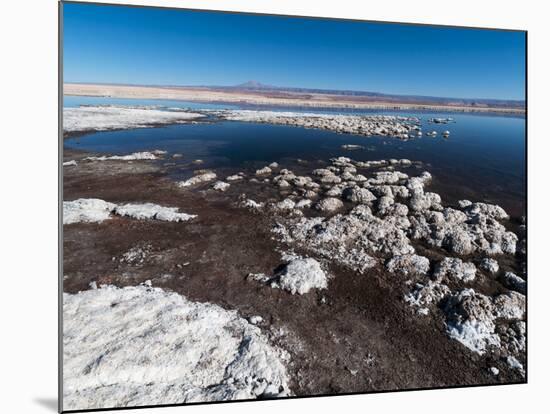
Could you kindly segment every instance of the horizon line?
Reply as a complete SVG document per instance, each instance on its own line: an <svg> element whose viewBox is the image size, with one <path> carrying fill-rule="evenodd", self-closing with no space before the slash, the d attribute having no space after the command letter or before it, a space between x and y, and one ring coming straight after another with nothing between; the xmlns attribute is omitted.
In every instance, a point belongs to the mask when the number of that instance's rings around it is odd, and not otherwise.
<svg viewBox="0 0 550 414"><path fill-rule="evenodd" d="M62 84L77 84L100 85L127 86L158 87L164 88L171 87L183 88L185 87L192 88L236 88L241 87L245 90L245 85L250 82L254 82L258 83L258 87L248 89L265 90L294 90L298 89L303 90L331 92L351 92L368 93L391 97L427 98L459 100L484 101L509 102L523 103L525 105L527 99L507 98L500 98L460 97L444 96L424 95L389 93L369 90L317 88L312 87L279 86L264 84L258 81L249 81L228 85L212 85L200 84L196 85L174 84L153 84L131 83L109 82L66 81Z"/></svg>

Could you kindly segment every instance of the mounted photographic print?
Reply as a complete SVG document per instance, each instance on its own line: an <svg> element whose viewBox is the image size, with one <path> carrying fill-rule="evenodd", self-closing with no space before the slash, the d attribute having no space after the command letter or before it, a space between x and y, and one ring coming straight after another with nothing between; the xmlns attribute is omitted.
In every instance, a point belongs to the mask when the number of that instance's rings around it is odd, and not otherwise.
<svg viewBox="0 0 550 414"><path fill-rule="evenodd" d="M526 32L520 31L69 2L60 3L60 253L60 411L74 411L366 393L526 382L526 261Z"/></svg>

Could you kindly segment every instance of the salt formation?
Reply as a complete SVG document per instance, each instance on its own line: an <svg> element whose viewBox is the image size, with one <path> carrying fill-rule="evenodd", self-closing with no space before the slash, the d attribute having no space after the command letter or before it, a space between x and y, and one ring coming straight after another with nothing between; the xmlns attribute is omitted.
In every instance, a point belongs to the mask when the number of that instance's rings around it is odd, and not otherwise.
<svg viewBox="0 0 550 414"><path fill-rule="evenodd" d="M271 276L262 273L256 274L249 274L247 278L268 284L273 288L277 288L285 290L293 294L297 294L301 295L307 293L313 289L326 289L328 284L327 277L319 262L312 258L303 258L299 256L286 257L287 263L275 275Z"/></svg>
<svg viewBox="0 0 550 414"><path fill-rule="evenodd" d="M341 115L270 111L242 110L225 110L223 111L212 111L212 113L224 119L237 121L276 124L328 130L340 133L347 133L368 136L391 136L403 139L409 139L413 133L420 130L418 118L381 115L366 116L362 115Z"/></svg>
<svg viewBox="0 0 550 414"><path fill-rule="evenodd" d="M112 214L141 220L144 219L151 219L165 221L181 222L191 220L197 216L185 213L179 213L177 207L165 207L151 203L131 203L118 205L98 199L79 199L72 201L63 201L63 224L70 224L82 222L86 223L99 222L110 219Z"/></svg>
<svg viewBox="0 0 550 414"><path fill-rule="evenodd" d="M138 152L130 154L119 156L120 155L108 156L103 156L95 157L97 156L87 157L83 159L86 161L105 161L116 160L122 161L145 160L153 160L158 159L158 156L165 152Z"/></svg>
<svg viewBox="0 0 550 414"><path fill-rule="evenodd" d="M178 185L180 187L188 187L193 186L206 182L211 181L217 178L217 175L213 172L208 171L206 172L200 173L184 181L179 182Z"/></svg>
<svg viewBox="0 0 550 414"><path fill-rule="evenodd" d="M141 107L105 106L83 106L76 108L63 108L63 128L65 132L74 132L97 131L140 128L157 125L188 122L197 119L202 118L204 115L198 113L188 112L177 112Z"/></svg>
<svg viewBox="0 0 550 414"><path fill-rule="evenodd" d="M116 206L113 213L124 217L128 217L140 220L147 219L153 219L163 221L181 222L188 221L196 217L197 216L185 213L179 213L177 207L165 207L150 203L137 204L131 203Z"/></svg>
<svg viewBox="0 0 550 414"><path fill-rule="evenodd" d="M119 288L108 286L63 296L63 410L90 409L210 401L233 400L283 396L290 394L285 364L289 355L271 345L261 330L238 315L213 304L192 302L182 296L144 285L133 287Z"/></svg>
<svg viewBox="0 0 550 414"><path fill-rule="evenodd" d="M89 223L96 222L101 222L110 218L110 215L116 206L114 203L110 203L99 199L79 199L72 201L63 201L63 224L69 224L81 222Z"/></svg>

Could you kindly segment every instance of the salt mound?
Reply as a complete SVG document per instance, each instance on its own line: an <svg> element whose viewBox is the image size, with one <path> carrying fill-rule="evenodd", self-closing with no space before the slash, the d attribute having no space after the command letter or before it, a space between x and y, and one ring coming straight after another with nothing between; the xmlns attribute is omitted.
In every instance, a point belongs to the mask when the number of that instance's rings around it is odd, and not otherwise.
<svg viewBox="0 0 550 414"><path fill-rule="evenodd" d="M318 261L312 258L297 258L289 262L279 274L277 282L273 282L280 288L288 291L293 294L304 294L308 292L312 289L327 289L327 278Z"/></svg>
<svg viewBox="0 0 550 414"><path fill-rule="evenodd" d="M63 357L64 376L63 391L63 410L90 409L193 402L231 400L281 396L289 394L287 373L283 363L287 357L284 352L269 344L260 329L239 317L235 311L227 311L216 305L192 302L177 294L143 286L120 288L108 286L75 294L64 294Z"/></svg>
<svg viewBox="0 0 550 414"><path fill-rule="evenodd" d="M63 201L63 224L70 224L80 222L101 222L110 218L110 213L116 206L115 204L99 199L79 199L72 201Z"/></svg>
<svg viewBox="0 0 550 414"><path fill-rule="evenodd" d="M117 215L130 217L141 220L146 219L154 219L162 221L181 222L191 220L197 216L185 213L178 213L178 207L165 207L151 203L145 203L143 204L126 204L117 206L114 211Z"/></svg>
<svg viewBox="0 0 550 414"><path fill-rule="evenodd" d="M191 220L197 216L185 213L179 213L177 207L165 207L153 203L127 204L119 205L99 199L79 199L72 201L63 201L63 224L69 224L81 222L100 222L111 218L111 214L128 217L140 220L147 219L153 219L163 221L181 222Z"/></svg>

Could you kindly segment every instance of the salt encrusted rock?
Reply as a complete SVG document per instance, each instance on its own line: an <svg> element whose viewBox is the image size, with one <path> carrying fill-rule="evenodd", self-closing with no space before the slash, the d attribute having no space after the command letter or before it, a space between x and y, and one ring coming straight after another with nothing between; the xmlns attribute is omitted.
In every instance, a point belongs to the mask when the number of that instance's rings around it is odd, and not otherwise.
<svg viewBox="0 0 550 414"><path fill-rule="evenodd" d="M271 167L269 168L274 169L279 168L279 164L277 162L273 162L269 164L268 167Z"/></svg>
<svg viewBox="0 0 550 414"><path fill-rule="evenodd" d="M369 219L372 215L372 211L371 209L368 205L362 204L355 206L350 212L350 215L363 219Z"/></svg>
<svg viewBox="0 0 550 414"><path fill-rule="evenodd" d="M506 272L502 277L502 281L505 286L522 294L526 294L527 286L526 281L521 278L512 272Z"/></svg>
<svg viewBox="0 0 550 414"><path fill-rule="evenodd" d="M230 187L230 184L222 181L217 181L212 187L214 190L224 192Z"/></svg>
<svg viewBox="0 0 550 414"><path fill-rule="evenodd" d="M517 237L514 233L507 231L505 227L496 220L483 214L484 209L468 209L464 212L450 208L444 208L441 212L431 211L422 211L410 217L411 221L411 229L410 234L412 238L425 240L430 245L444 248L453 253L464 255L476 252L490 255L501 254L515 254ZM495 210L490 214L494 214L499 210Z"/></svg>
<svg viewBox="0 0 550 414"><path fill-rule="evenodd" d="M211 181L217 178L217 175L213 172L204 172L199 174L198 174L184 181L179 182L178 185L180 187L187 187L192 186L206 182Z"/></svg>
<svg viewBox="0 0 550 414"><path fill-rule="evenodd" d="M342 206L344 206L341 200L332 197L328 197L320 200L315 204L315 208L320 211L325 212L332 212L344 207Z"/></svg>
<svg viewBox="0 0 550 414"><path fill-rule="evenodd" d="M525 295L514 291L512 291L499 295L494 299L494 313L496 317L508 319L521 319L524 317L526 308L526 300Z"/></svg>
<svg viewBox="0 0 550 414"><path fill-rule="evenodd" d="M283 269L276 275L276 281L274 281L275 287L288 291L293 294L303 294L307 293L312 289L326 289L328 284L326 275L318 262L312 258L296 258L285 265Z"/></svg>
<svg viewBox="0 0 550 414"><path fill-rule="evenodd" d="M246 208L256 210L260 209L264 207L264 203L262 202L257 202L251 199L243 199L245 200L241 201L240 206Z"/></svg>
<svg viewBox="0 0 550 414"><path fill-rule="evenodd" d="M156 150L152 152L138 152L126 155L118 156L120 155L108 156L101 156L97 157L93 156L84 158L85 161L123 161L146 160L154 160L158 158L158 155L162 155L165 154L165 151L160 151Z"/></svg>
<svg viewBox="0 0 550 414"><path fill-rule="evenodd" d="M375 177L367 180L368 183L372 185L398 184L400 181L408 178L408 175L401 172L395 171L382 171L374 173Z"/></svg>
<svg viewBox="0 0 550 414"><path fill-rule="evenodd" d="M71 224L81 222L89 223L96 222L101 222L110 218L110 215L116 206L116 204L107 202L100 199L85 199L81 198L73 201L63 201L63 224Z"/></svg>
<svg viewBox="0 0 550 414"><path fill-rule="evenodd" d="M472 205L473 203L469 200L462 200L458 201L458 206L462 209L463 209Z"/></svg>
<svg viewBox="0 0 550 414"><path fill-rule="evenodd" d="M320 180L322 183L333 184L337 184L342 182L342 179L336 175L334 174L326 174L328 175L323 175L320 179Z"/></svg>
<svg viewBox="0 0 550 414"><path fill-rule="evenodd" d="M402 139L408 139L410 134L416 131L415 118L408 118L380 115L367 116L363 115L323 114L265 111L243 110L226 110L219 113L225 119L242 121L299 126L307 128L314 128L328 130L341 133L348 133L367 136L379 135L384 136L390 136ZM340 159L344 159L347 157L339 157L331 161L341 163Z"/></svg>
<svg viewBox="0 0 550 414"><path fill-rule="evenodd" d="M377 199L370 191L364 188L356 187L348 187L343 190L342 195L345 200L355 203L367 204Z"/></svg>
<svg viewBox="0 0 550 414"><path fill-rule="evenodd" d="M489 258L484 258L480 263L479 267L483 270L484 270L492 274L496 274L499 270L499 265L497 261L493 259Z"/></svg>
<svg viewBox="0 0 550 414"><path fill-rule="evenodd" d="M495 317L492 312L493 306L490 298L475 292L471 289L465 289L449 297L444 309L447 316L446 324L447 328L447 332L450 337L458 341L471 350L479 354L484 354L489 346L500 347L500 338L495 332Z"/></svg>
<svg viewBox="0 0 550 414"><path fill-rule="evenodd" d="M257 325L263 322L264 319L260 316L259 315L255 315L248 318L249 322L254 325Z"/></svg>
<svg viewBox="0 0 550 414"><path fill-rule="evenodd" d="M296 201L295 207L298 208L303 208L310 207L312 203L312 200L308 199L302 199L297 202Z"/></svg>
<svg viewBox="0 0 550 414"><path fill-rule="evenodd" d="M489 372L494 376L498 376L500 372L500 370L494 366L489 368Z"/></svg>
<svg viewBox="0 0 550 414"><path fill-rule="evenodd" d="M450 289L445 285L431 280L425 283L416 283L411 291L405 295L404 300L411 306L415 308L420 315L428 315L431 306L439 303L442 299L450 294Z"/></svg>
<svg viewBox="0 0 550 414"><path fill-rule="evenodd" d="M275 204L274 203L273 207L275 210L282 211L288 211L293 210L295 206L295 202L292 200L288 198L285 199Z"/></svg>
<svg viewBox="0 0 550 414"><path fill-rule="evenodd" d="M513 369L518 370L522 376L525 376L525 372L522 364L513 356L511 356L509 355L506 359L506 361L509 367Z"/></svg>
<svg viewBox="0 0 550 414"><path fill-rule="evenodd" d="M291 179L291 183L295 186L300 187L304 187L308 185L312 180L310 177L304 176L297 176Z"/></svg>
<svg viewBox="0 0 550 414"><path fill-rule="evenodd" d="M270 167L266 166L260 169L256 170L255 174L258 175L267 175L272 173L272 171Z"/></svg>
<svg viewBox="0 0 550 414"><path fill-rule="evenodd" d="M283 189L291 187L290 183L284 179L281 179L277 181L276 184L279 188Z"/></svg>
<svg viewBox="0 0 550 414"><path fill-rule="evenodd" d="M74 201L64 202L63 209L63 224L70 224L80 222L100 222L111 218L111 214L128 217L136 219L153 219L163 221L170 221L179 222L191 220L197 216L185 213L179 213L177 207L165 207L151 203L133 203L118 205L98 199L79 199Z"/></svg>
<svg viewBox="0 0 550 414"><path fill-rule="evenodd" d="M378 261L372 255L381 255L387 258L404 254L413 254L414 250L404 232L393 220L383 220L371 214L368 208L356 208L348 215L339 214L329 218L316 217L290 221L275 227L273 231L286 243L294 243L303 248L320 254L356 271L361 272L376 265Z"/></svg>
<svg viewBox="0 0 550 414"><path fill-rule="evenodd" d="M398 273L406 276L411 275L425 275L429 271L430 263L428 258L414 254L409 254L405 255L401 255L392 257L386 264L387 270L393 273Z"/></svg>
<svg viewBox="0 0 550 414"><path fill-rule="evenodd" d="M192 302L177 294L144 285L122 288L110 286L83 291L76 294L63 293L63 362L63 401L65 410L94 409L101 407L126 407L156 404L178 404L192 402L246 399L289 395L289 380L285 366L289 356L282 350L272 345L260 329L237 315L236 311L228 311L214 304ZM205 349L209 349L207 358L201 356Z"/></svg>
<svg viewBox="0 0 550 414"><path fill-rule="evenodd" d="M477 271L475 265L470 262L464 262L460 259L447 257L437 264L434 271L433 276L434 279L440 282L443 280L458 280L468 282L474 280Z"/></svg>
<svg viewBox="0 0 550 414"><path fill-rule="evenodd" d="M463 210L470 216L483 216L491 218L497 220L505 220L509 219L509 215L500 207L501 206L477 202L464 207Z"/></svg>
<svg viewBox="0 0 550 414"><path fill-rule="evenodd" d="M393 203L381 210L379 210L379 214L390 217L389 219L391 220L391 217L406 217L409 213L409 210L407 206L403 204L399 203ZM409 224L404 227L408 228L410 225L410 221ZM380 209L380 204L379 207Z"/></svg>
<svg viewBox="0 0 550 414"><path fill-rule="evenodd" d="M315 176L321 177L326 175L330 175L334 174L330 170L323 168L319 168L321 169L316 169L312 171L312 174Z"/></svg>
<svg viewBox="0 0 550 414"><path fill-rule="evenodd" d="M240 173L238 174L237 174L226 177L226 181L238 181L244 179L244 173Z"/></svg>
<svg viewBox="0 0 550 414"><path fill-rule="evenodd" d="M465 289L449 297L445 305L444 310L447 316L447 332L450 337L457 340L476 353L483 354L488 346L503 347L512 353L524 352L525 332L525 322L519 320L525 316L525 297L517 292L510 292L491 298L475 292L471 289ZM506 330L504 325L496 325L497 320L509 321L511 329Z"/></svg>
<svg viewBox="0 0 550 414"><path fill-rule="evenodd" d="M77 166L77 162L75 160L72 160L64 162L63 163L64 168L66 166Z"/></svg>
<svg viewBox="0 0 550 414"><path fill-rule="evenodd" d="M352 161L350 158L341 156L336 158L331 159L332 164L338 167L344 167L353 166Z"/></svg>
<svg viewBox="0 0 550 414"><path fill-rule="evenodd" d="M502 347L508 354L519 355L525 352L526 348L526 325L525 321L516 320L506 325L501 325L496 328L501 339Z"/></svg>
<svg viewBox="0 0 550 414"><path fill-rule="evenodd" d="M394 201L393 197L387 196L383 196L378 199L377 203L378 213L381 215L385 215L386 213L391 207L394 203Z"/></svg>
<svg viewBox="0 0 550 414"><path fill-rule="evenodd" d="M153 219L163 221L181 222L188 221L196 217L197 216L185 213L179 213L177 207L164 207L156 204L150 203L136 204L138 203L129 203L127 204L115 206L114 213L121 216L129 217L140 220L147 219Z"/></svg>
<svg viewBox="0 0 550 414"><path fill-rule="evenodd" d="M331 197L338 197L342 196L343 192L343 191L346 187L347 184L336 184L328 189L325 193L326 196Z"/></svg>

